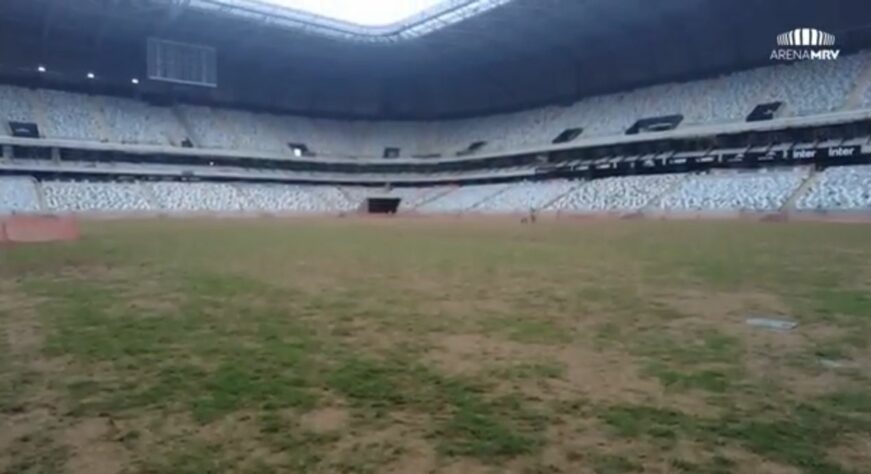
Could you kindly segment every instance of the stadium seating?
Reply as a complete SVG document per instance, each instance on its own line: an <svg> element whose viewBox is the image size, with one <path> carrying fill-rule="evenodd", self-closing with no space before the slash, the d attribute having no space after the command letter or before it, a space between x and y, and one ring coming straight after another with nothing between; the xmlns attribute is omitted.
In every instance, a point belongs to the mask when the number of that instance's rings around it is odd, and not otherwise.
<svg viewBox="0 0 871 474"><path fill-rule="evenodd" d="M76 182L49 181L41 183L47 209L54 212L130 212L154 210L154 206L148 202L142 185L137 183L109 182Z"/></svg>
<svg viewBox="0 0 871 474"><path fill-rule="evenodd" d="M181 106L180 111L186 118L187 123L190 125L194 140L200 147L209 148L238 149L236 141L224 124L216 115L211 108L205 107L195 107Z"/></svg>
<svg viewBox="0 0 871 474"><path fill-rule="evenodd" d="M568 192L578 185L578 181L556 180L555 181L524 183L516 183L511 185L503 192L495 194L491 198L479 203L472 209L476 212L495 213L526 212L539 210Z"/></svg>
<svg viewBox="0 0 871 474"><path fill-rule="evenodd" d="M329 209L335 211L350 211L356 209L359 203L352 202L339 188L332 186L311 186L306 188L308 191L325 204L325 209Z"/></svg>
<svg viewBox="0 0 871 474"><path fill-rule="evenodd" d="M493 199L498 194L507 190L512 185L506 184L490 184L488 185L478 185L461 187L438 198L424 204L418 208L418 212L429 213L460 213L472 210L478 205L489 199Z"/></svg>
<svg viewBox="0 0 871 474"><path fill-rule="evenodd" d="M36 212L40 210L39 200L37 190L33 179L28 177L0 177L0 215L16 213L23 213Z"/></svg>
<svg viewBox="0 0 871 474"><path fill-rule="evenodd" d="M228 184L206 183L158 182L160 183L146 183L147 191L154 196L160 209L170 212L193 212L214 211L218 212L235 211L242 211L245 207L243 201L235 188Z"/></svg>
<svg viewBox="0 0 871 474"><path fill-rule="evenodd" d="M41 104L45 118L45 122L40 124L45 135L54 138L100 141L108 141L101 109L94 97L85 95L51 90L38 90L36 95Z"/></svg>
<svg viewBox="0 0 871 474"><path fill-rule="evenodd" d="M178 120L169 107L156 107L134 100L111 97L102 97L103 104L102 108L110 131L111 141L121 143L165 145L180 146L182 141L187 137L183 126Z"/></svg>
<svg viewBox="0 0 871 474"><path fill-rule="evenodd" d="M388 189L332 186L194 182L130 182L44 181L38 184L30 177L0 177L0 214L38 212L204 212L337 213L355 211L367 197L394 197L402 199L400 210L427 213L525 213L531 210L568 213L625 212L772 212L785 209L788 202L800 210L824 211L835 210L871 210L871 165L831 167L810 178L808 168L718 172L706 174L679 174L615 177L585 181L562 180L478 185Z"/></svg>
<svg viewBox="0 0 871 474"><path fill-rule="evenodd" d="M438 154L450 156L476 142L487 142L480 152L525 148L549 144L556 135L568 128L584 128L583 137L621 135L639 119L674 114L685 116L681 126L742 122L755 106L763 102L782 101L786 104L782 114L788 116L802 116L835 111L847 106L847 98L856 87L871 61L871 53L864 52L833 61L806 61L788 65L776 65L693 82L664 84L614 94L589 97L567 106L550 106L518 112L481 117L430 122L346 121L261 113L197 106L178 106L178 117L168 108L155 107L130 99L100 97L49 90L34 91L11 86L0 86L0 119L38 122L46 137L133 143L180 145L181 140L189 134L198 147L257 151L290 156L289 142L304 143L320 155L343 157L380 157L385 147L399 147L403 156ZM859 107L871 107L870 90L856 95Z"/></svg>
<svg viewBox="0 0 871 474"><path fill-rule="evenodd" d="M759 83L768 85L759 102L782 101L786 103L788 115L799 116L836 111L844 105L846 97L855 85L860 75L871 60L868 53L843 57L836 61L808 61L792 66L781 65L764 70L771 72L767 76L767 81ZM823 83L826 87L819 87Z"/></svg>
<svg viewBox="0 0 871 474"><path fill-rule="evenodd" d="M656 198L685 177L681 175L655 175L653 176L637 176L614 178L608 178L590 181L584 184L555 202L546 209L567 212L615 212L638 211L648 205Z"/></svg>
<svg viewBox="0 0 871 474"><path fill-rule="evenodd" d="M353 204L346 200L337 188L329 186L321 188L310 186L264 185L249 185L238 185L239 190L253 208L263 212L290 213L330 213L349 210Z"/></svg>
<svg viewBox="0 0 871 474"><path fill-rule="evenodd" d="M350 200L337 188L329 186L303 186L259 184L184 183L170 182L150 183L45 181L41 185L45 198L47 210L54 212L232 212L246 211L251 212L326 213L346 211L356 208L357 203ZM0 189L2 202L9 206L9 211L24 212L36 211L38 205L32 178L5 178Z"/></svg>
<svg viewBox="0 0 871 474"><path fill-rule="evenodd" d="M862 166L838 167L829 168L818 175L808 191L797 203L797 208L801 210L871 210L871 164Z"/></svg>
<svg viewBox="0 0 871 474"><path fill-rule="evenodd" d="M866 88L862 97L862 106L867 108L871 108L871 86L870 86Z"/></svg>
<svg viewBox="0 0 871 474"><path fill-rule="evenodd" d="M0 120L7 121L32 122L36 122L32 106L32 92L27 89L11 86L0 86ZM0 128L0 132L5 135L9 134L8 128L4 122Z"/></svg>
<svg viewBox="0 0 871 474"><path fill-rule="evenodd" d="M776 211L782 208L791 195L795 192L807 177L808 173L807 169L789 169L787 170L765 170L757 172L739 172L717 173L706 175L694 175L687 178L659 200L658 208L671 211Z"/></svg>

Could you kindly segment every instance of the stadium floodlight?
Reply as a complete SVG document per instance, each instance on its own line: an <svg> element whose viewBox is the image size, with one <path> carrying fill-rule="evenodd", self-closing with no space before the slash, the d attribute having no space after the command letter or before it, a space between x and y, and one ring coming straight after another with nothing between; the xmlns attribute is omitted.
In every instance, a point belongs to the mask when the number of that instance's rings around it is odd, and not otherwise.
<svg viewBox="0 0 871 474"><path fill-rule="evenodd" d="M45 73L46 71L46 70L45 66L41 65L40 64L37 68L37 71L41 73Z"/></svg>
<svg viewBox="0 0 871 474"><path fill-rule="evenodd" d="M92 72L88 72L86 75L87 78L90 79L95 79L95 74Z"/></svg>

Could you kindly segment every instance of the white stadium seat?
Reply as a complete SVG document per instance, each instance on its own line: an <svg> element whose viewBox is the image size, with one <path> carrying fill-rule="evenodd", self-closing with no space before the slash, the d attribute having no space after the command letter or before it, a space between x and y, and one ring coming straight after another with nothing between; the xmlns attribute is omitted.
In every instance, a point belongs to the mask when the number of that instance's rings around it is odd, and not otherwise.
<svg viewBox="0 0 871 474"><path fill-rule="evenodd" d="M617 212L636 211L640 210L684 177L680 175L656 175L652 176L637 176L599 179L587 182L572 192L564 196L547 209L551 210L573 212Z"/></svg>
<svg viewBox="0 0 871 474"><path fill-rule="evenodd" d="M169 107L158 107L134 100L111 97L102 97L103 109L112 137L112 141L121 143L167 145L180 146L182 141L187 135L182 126Z"/></svg>
<svg viewBox="0 0 871 474"><path fill-rule="evenodd" d="M110 182L81 182L47 181L42 183L43 192L48 209L55 212L129 212L154 210L147 200L143 185L136 183Z"/></svg>
<svg viewBox="0 0 871 474"><path fill-rule="evenodd" d="M693 175L686 178L675 188L660 200L658 208L671 211L776 211L782 208L791 195L798 189L807 177L808 173L807 169L788 169L786 170L764 170L756 172L739 172L717 173L705 175Z"/></svg>
<svg viewBox="0 0 871 474"><path fill-rule="evenodd" d="M330 213L348 209L349 205L343 203L335 204L324 199L322 195L327 194L331 196L336 196L330 191L320 191L314 187L308 186L257 184L239 185L239 189L255 208L264 212L287 213ZM336 188L329 187L337 192Z"/></svg>
<svg viewBox="0 0 871 474"><path fill-rule="evenodd" d="M0 215L16 213L23 213L36 212L40 210L39 199L34 180L28 177L0 177Z"/></svg>
<svg viewBox="0 0 871 474"><path fill-rule="evenodd" d="M476 212L502 213L538 211L554 200L565 194L578 185L577 181L559 180L554 181L525 183L516 183L511 185L503 192L493 195L491 198L477 204L473 209Z"/></svg>
<svg viewBox="0 0 871 474"><path fill-rule="evenodd" d="M680 174L616 177L584 181L561 180L447 187L403 188L390 189L302 185L194 182L128 182L46 181L36 184L30 177L0 177L0 214L35 212L41 211L39 187L44 199L46 211L55 212L240 212L311 213L332 214L357 210L366 197L396 197L402 199L400 210L428 213L525 213L531 210L570 213L658 211L663 212L735 211L772 212L781 210L793 196L797 196L796 208L800 210L871 210L871 165L831 167L814 177L802 188L810 176L807 168L720 172L708 174Z"/></svg>
<svg viewBox="0 0 871 474"><path fill-rule="evenodd" d="M6 121L31 122L37 122L33 109L33 94L31 90L12 86L0 86L0 120ZM0 127L0 131L5 135L9 133L8 128L4 122Z"/></svg>
<svg viewBox="0 0 871 474"><path fill-rule="evenodd" d="M304 143L317 154L340 157L381 157L385 147L398 147L402 156L438 154L452 156L475 142L487 142L480 152L518 149L546 145L566 128L583 128L582 137L621 135L639 119L676 114L685 116L681 126L742 122L755 106L763 102L780 101L786 103L781 115L802 116L837 111L847 106L847 98L857 86L871 60L871 52L862 52L833 61L808 61L765 67L692 82L664 84L613 94L589 97L567 106L549 106L518 112L463 119L410 122L318 119L198 106L178 106L178 116L168 108L156 107L131 99L100 97L49 90L32 91L11 86L0 86L0 119L38 122L46 137L131 143L180 145L182 139L190 135L196 145L206 148L253 151L290 156L289 143ZM857 97L857 106L871 107L870 89Z"/></svg>
<svg viewBox="0 0 871 474"><path fill-rule="evenodd" d="M108 137L105 131L104 120L101 109L95 98L87 95L51 90L38 90L36 94L46 121L40 124L42 131L46 137L54 138L99 141L107 141Z"/></svg>
<svg viewBox="0 0 871 474"><path fill-rule="evenodd" d="M245 202L234 187L228 184L209 183L158 182L145 184L154 196L159 206L163 210L171 212L193 212L212 211L216 212L241 211L245 209Z"/></svg>
<svg viewBox="0 0 871 474"><path fill-rule="evenodd" d="M836 167L827 169L818 175L809 190L797 203L797 208L801 210L871 210L871 165Z"/></svg>
<svg viewBox="0 0 871 474"><path fill-rule="evenodd" d="M492 184L488 185L473 185L460 187L432 201L426 203L419 207L418 211L426 213L459 213L468 211L487 200L508 189L510 185L506 184Z"/></svg>

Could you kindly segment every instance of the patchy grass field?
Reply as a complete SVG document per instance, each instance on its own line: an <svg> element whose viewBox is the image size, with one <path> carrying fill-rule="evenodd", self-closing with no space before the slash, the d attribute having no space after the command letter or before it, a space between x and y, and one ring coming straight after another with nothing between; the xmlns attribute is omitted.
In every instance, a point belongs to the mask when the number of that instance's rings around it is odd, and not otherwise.
<svg viewBox="0 0 871 474"><path fill-rule="evenodd" d="M3 473L473 473L871 473L871 227L859 225L639 221L521 225L505 221L187 220L86 223L84 239L77 243L0 249L0 468ZM748 314L792 316L802 324L791 333L748 328L744 321Z"/></svg>

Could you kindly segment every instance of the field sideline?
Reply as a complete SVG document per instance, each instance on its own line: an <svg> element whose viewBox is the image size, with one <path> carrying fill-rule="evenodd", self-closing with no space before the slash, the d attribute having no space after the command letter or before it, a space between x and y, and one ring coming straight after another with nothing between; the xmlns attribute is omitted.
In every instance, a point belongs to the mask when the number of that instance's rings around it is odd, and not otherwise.
<svg viewBox="0 0 871 474"><path fill-rule="evenodd" d="M0 473L419 473L667 473L842 474L871 473L871 224L662 221L541 222L534 225L497 221L418 219L204 219L83 222L83 239L75 243L0 248ZM795 331L783 333L751 328L744 323L749 314L786 316L801 322Z"/></svg>

